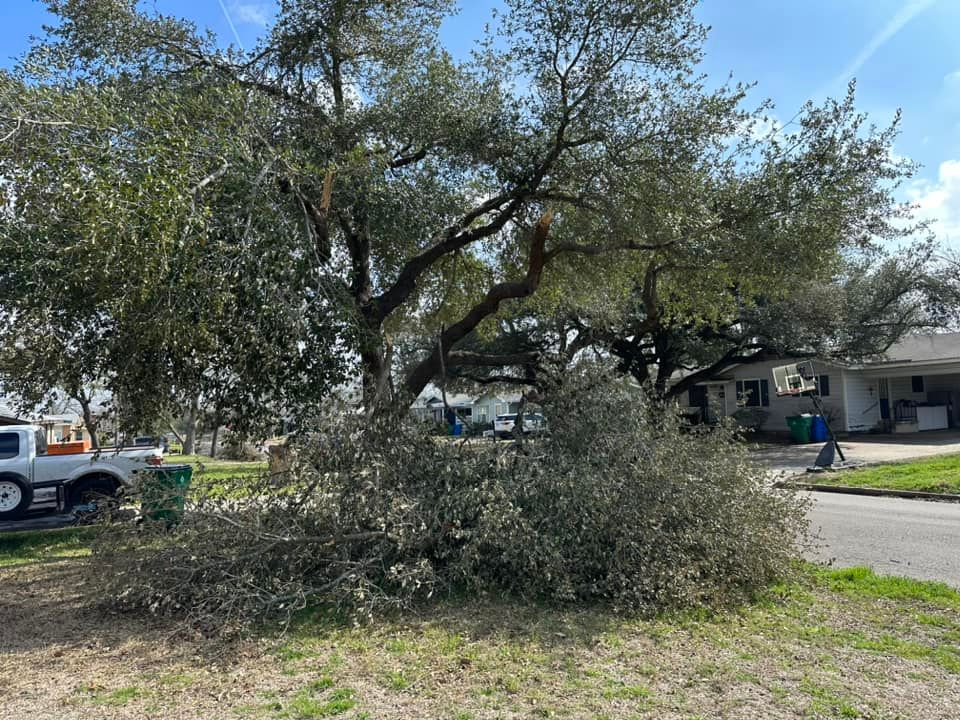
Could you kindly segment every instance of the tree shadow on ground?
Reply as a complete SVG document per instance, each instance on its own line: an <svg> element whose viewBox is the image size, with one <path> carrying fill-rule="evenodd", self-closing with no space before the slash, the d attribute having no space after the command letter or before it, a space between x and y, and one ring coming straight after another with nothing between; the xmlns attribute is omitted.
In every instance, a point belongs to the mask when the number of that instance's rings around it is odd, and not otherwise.
<svg viewBox="0 0 960 720"><path fill-rule="evenodd" d="M59 559L55 557L0 568L0 619L0 655L12 655L50 650L58 655L73 650L83 649L93 652L112 652L131 641L153 646L168 645L173 648L176 644L167 642L172 638L173 627L144 615L123 614L110 611L105 604L89 597L84 577L84 566L89 560L74 558Z"/></svg>

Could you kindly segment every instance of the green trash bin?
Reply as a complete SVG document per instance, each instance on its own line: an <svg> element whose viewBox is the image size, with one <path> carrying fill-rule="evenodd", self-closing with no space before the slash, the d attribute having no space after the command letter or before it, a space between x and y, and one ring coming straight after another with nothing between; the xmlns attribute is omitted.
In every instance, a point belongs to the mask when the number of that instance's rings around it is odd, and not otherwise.
<svg viewBox="0 0 960 720"><path fill-rule="evenodd" d="M811 433L814 416L807 414L808 415L788 416L786 419L793 441L797 443L807 443L811 442Z"/></svg>
<svg viewBox="0 0 960 720"><path fill-rule="evenodd" d="M187 464L148 466L143 469L141 511L143 517L156 521L163 521L170 525L178 524L183 517L186 493L191 481L193 468Z"/></svg>

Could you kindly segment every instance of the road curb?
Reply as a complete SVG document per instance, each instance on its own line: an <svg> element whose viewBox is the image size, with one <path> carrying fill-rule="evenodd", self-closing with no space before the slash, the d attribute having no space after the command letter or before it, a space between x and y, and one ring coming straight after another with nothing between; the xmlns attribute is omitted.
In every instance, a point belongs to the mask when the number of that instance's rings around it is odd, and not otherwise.
<svg viewBox="0 0 960 720"><path fill-rule="evenodd" d="M774 484L775 487L799 490L868 496L905 498L906 499L918 499L941 502L960 502L960 494L950 494L903 490L897 490L863 487L856 487L787 481L781 481Z"/></svg>

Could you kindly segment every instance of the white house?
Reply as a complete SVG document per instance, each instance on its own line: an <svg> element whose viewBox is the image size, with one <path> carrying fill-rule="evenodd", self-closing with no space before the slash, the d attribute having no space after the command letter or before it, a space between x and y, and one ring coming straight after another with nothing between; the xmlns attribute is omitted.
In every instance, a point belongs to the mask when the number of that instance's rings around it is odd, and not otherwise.
<svg viewBox="0 0 960 720"><path fill-rule="evenodd" d="M445 422L444 414L445 410L441 392L435 388L428 386L427 390L419 396L411 407L411 411L416 418L423 421L429 421L438 423ZM446 393L447 405L455 412L462 422L469 423L473 422L472 416L473 406L473 396L460 393Z"/></svg>
<svg viewBox="0 0 960 720"><path fill-rule="evenodd" d="M910 335L890 348L882 357L854 364L813 360L823 404L835 430L850 432L884 431L893 432L911 432L960 427L960 332L926 335ZM700 409L708 420L732 414L741 406L759 407L770 413L763 429L787 430L785 417L813 411L811 399L801 397L777 397L773 389L772 367L788 363L787 358L753 363L731 365L690 389L683 402L691 409Z"/></svg>
<svg viewBox="0 0 960 720"><path fill-rule="evenodd" d="M447 393L447 403L463 423L487 425L491 424L497 415L516 413L520 408L521 394L498 394L490 392L476 396L460 393ZM411 407L412 414L419 420L437 422L444 422L444 407L440 391L432 386L428 386Z"/></svg>
<svg viewBox="0 0 960 720"><path fill-rule="evenodd" d="M519 410L522 397L520 393L510 394L497 394L489 392L476 397L473 402L473 422L482 424L492 423L496 416L515 413Z"/></svg>

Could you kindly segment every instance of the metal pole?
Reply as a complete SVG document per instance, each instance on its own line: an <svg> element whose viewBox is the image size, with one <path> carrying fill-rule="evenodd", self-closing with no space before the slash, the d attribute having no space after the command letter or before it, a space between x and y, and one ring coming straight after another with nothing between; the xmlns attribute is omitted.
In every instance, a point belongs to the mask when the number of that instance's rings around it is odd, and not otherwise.
<svg viewBox="0 0 960 720"><path fill-rule="evenodd" d="M824 412L818 392L811 392L810 396L817 411L823 419L830 439L833 443L838 454L841 460L845 462L845 457L840 447L840 445Z"/></svg>

